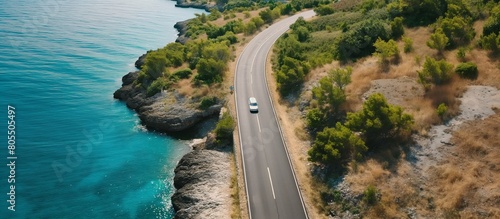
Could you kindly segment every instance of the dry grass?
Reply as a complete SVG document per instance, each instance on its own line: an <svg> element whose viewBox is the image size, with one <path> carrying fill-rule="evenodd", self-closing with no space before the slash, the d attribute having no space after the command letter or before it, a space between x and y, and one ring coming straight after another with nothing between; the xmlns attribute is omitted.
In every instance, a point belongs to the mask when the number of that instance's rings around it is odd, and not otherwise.
<svg viewBox="0 0 500 219"><path fill-rule="evenodd" d="M371 155L368 161L351 165L349 172L345 177L353 193L361 194L369 184L376 186L381 195L380 201L375 206L363 209L363 215L369 218L406 218L408 208L414 208L417 214L426 218L500 218L500 190L498 184L500 179L500 116L497 109L497 115L482 121L471 122L455 134L454 142L457 146L440 164L431 170L432 179L422 179L420 174L406 158L406 154L400 149L391 149ZM473 47L466 55L466 60L478 64L479 76L476 81L465 80L455 76L449 84L432 88L422 97L408 100L401 106L415 117L415 128L421 135L426 136L431 126L442 122L435 111L439 104L444 103L448 106L448 118L458 114L460 103L458 99L465 92L467 85L486 85L500 88L500 60L491 57L488 52ZM414 50L410 53L401 53L400 62L396 65L391 65L388 71L383 71L374 57L365 58L350 64L353 68L352 82L346 89L348 96L347 106L351 110L360 110L362 102L361 96L370 89L371 81L377 79L391 79L405 77L417 79L417 71L421 69L426 55L437 58L437 52L425 45L431 33L427 27L406 29L406 36L412 38ZM313 71L306 82L312 84L333 67L338 67L338 63ZM460 63L454 51L445 51L442 57L455 66ZM474 24L477 31L481 31L483 23L479 21ZM402 52L403 43L398 42ZM419 58L421 63L416 62Z"/></svg>
<svg viewBox="0 0 500 219"><path fill-rule="evenodd" d="M266 8L264 8L256 10L250 11L249 10L250 16L251 17L245 18L244 12L234 12L235 17L233 18L228 19L224 20L224 15L220 18L214 21L209 22L211 23L218 26L222 26L229 22L229 21L241 19L244 23L248 22L251 18L259 16L259 12L265 9Z"/></svg>
<svg viewBox="0 0 500 219"><path fill-rule="evenodd" d="M456 212L460 217L467 218L500 218L500 210L498 207L500 203L500 188L498 184L500 180L500 113L487 119L482 121L475 121L461 127L455 134L453 140L456 146L451 154L445 159L445 163L438 165L432 175L431 181L428 183L434 185L429 189L435 194L436 208L444 213L451 212Z"/></svg>
<svg viewBox="0 0 500 219"><path fill-rule="evenodd" d="M238 174L237 169L236 158L233 154L233 156L231 156L231 175L232 173L230 185L231 194L230 194L232 201L231 218L233 219L237 219L241 218L240 202L240 198L238 180Z"/></svg>

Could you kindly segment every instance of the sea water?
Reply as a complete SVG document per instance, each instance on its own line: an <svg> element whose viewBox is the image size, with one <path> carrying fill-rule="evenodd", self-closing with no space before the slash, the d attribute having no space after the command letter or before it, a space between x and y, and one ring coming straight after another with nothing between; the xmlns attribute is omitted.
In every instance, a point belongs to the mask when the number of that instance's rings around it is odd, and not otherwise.
<svg viewBox="0 0 500 219"><path fill-rule="evenodd" d="M121 77L128 72L135 70L133 62L142 54L148 50L162 47L176 38L175 22L193 17L201 10L174 8L175 1L161 0L20 0L13 1L0 0L0 202L0 218L171 218L173 214L170 198L174 191L172 183L174 168L181 156L189 151L186 142L163 135L145 131L135 113L111 96L121 85ZM13 136L15 140L9 149L8 139ZM8 121L15 121L15 126L8 126ZM9 117L8 106L15 117Z"/></svg>

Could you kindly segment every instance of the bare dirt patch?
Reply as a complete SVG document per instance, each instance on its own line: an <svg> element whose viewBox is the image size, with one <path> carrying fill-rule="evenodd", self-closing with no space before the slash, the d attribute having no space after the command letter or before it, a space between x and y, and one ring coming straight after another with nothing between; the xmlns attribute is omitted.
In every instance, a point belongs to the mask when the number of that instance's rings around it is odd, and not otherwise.
<svg viewBox="0 0 500 219"><path fill-rule="evenodd" d="M422 98L425 93L423 86L417 82L414 78L405 77L398 79L383 79L375 80L371 82L371 88L366 93L362 95L364 101L371 95L375 93L380 93L384 95L388 100L390 104L403 106L412 100L416 98Z"/></svg>

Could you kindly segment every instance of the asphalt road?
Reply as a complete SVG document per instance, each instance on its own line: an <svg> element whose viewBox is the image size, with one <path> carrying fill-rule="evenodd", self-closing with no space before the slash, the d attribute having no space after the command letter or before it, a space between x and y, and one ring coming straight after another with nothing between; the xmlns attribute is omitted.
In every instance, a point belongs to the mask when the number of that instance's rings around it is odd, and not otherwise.
<svg viewBox="0 0 500 219"><path fill-rule="evenodd" d="M238 60L235 79L235 93L240 141L243 156L243 166L246 184L250 219L272 219L276 218L289 219L299 219L308 218L296 181L284 143L279 126L276 120L275 112L270 98L265 75L266 58L275 41L301 16L305 18L314 16L313 10L292 16L274 24L259 34L248 43ZM259 113L250 113L248 102L249 97L255 97L259 105Z"/></svg>

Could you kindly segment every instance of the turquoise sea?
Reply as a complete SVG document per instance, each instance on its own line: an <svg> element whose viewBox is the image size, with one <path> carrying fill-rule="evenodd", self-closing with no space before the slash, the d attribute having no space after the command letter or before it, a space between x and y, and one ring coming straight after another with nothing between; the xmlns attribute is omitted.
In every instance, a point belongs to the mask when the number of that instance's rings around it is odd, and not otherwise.
<svg viewBox="0 0 500 219"><path fill-rule="evenodd" d="M164 135L147 132L141 127L137 116L122 103L113 99L112 93L121 86L121 76L135 69L133 64L137 57L150 49L155 49L175 40L177 32L173 27L175 22L193 17L201 10L174 8L175 1L163 0L18 0L14 1L0 0L0 140L0 201L0 218L171 218L173 213L170 201L174 188L172 184L173 170L180 157L189 151L188 143ZM8 105L15 107L15 183L8 183L11 176L8 144ZM11 190L10 185L15 185L15 212L8 210Z"/></svg>

